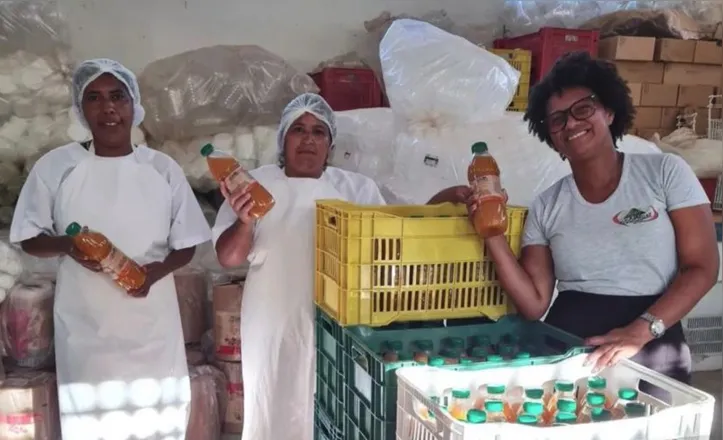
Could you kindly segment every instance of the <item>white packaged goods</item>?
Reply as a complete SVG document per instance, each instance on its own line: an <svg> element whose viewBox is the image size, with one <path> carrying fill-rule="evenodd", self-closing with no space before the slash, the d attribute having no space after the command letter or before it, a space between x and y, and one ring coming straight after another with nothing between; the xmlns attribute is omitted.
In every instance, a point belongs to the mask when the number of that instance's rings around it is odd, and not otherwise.
<svg viewBox="0 0 723 440"><path fill-rule="evenodd" d="M485 439L508 440L635 440L709 439L713 418L715 399L709 395L627 360L603 371L598 375L606 380L607 391L628 388L638 391L641 380L661 389L671 397L667 404L639 390L637 400L651 415L592 423L575 423L563 426L528 426L518 423L488 423L474 424L453 419L448 411L433 400L433 396L444 396L452 389L478 390L489 384L503 384L509 388L547 388L550 381L567 381L583 392L587 391L588 378L593 376L591 368L583 365L586 353L554 364L480 370L454 371L424 367L404 368L397 370L398 386L397 439L402 440L476 440Z"/></svg>
<svg viewBox="0 0 723 440"><path fill-rule="evenodd" d="M57 384L54 374L43 372L23 371L11 373L0 387L0 438L4 440L56 440L60 438L60 424L58 406Z"/></svg>
<svg viewBox="0 0 723 440"><path fill-rule="evenodd" d="M225 398L226 380L224 374L218 369L208 365L189 367L189 373L191 388L191 403L188 428L186 434L186 440L219 440L221 435L221 415L225 407Z"/></svg>
<svg viewBox="0 0 723 440"><path fill-rule="evenodd" d="M226 410L222 415L224 433L241 433L243 429L244 399L241 362L216 362L215 365L219 367L224 373L228 382L226 390L226 401L227 405Z"/></svg>
<svg viewBox="0 0 723 440"><path fill-rule="evenodd" d="M309 76L296 70L278 56L258 46L220 45L196 49L154 61L144 68L139 78L143 106L147 112L142 126L153 140L159 143L169 140L183 140L230 132L240 125L249 127L274 123L283 109L290 100L303 92L317 92L318 88Z"/></svg>
<svg viewBox="0 0 723 440"><path fill-rule="evenodd" d="M53 282L42 280L36 280L17 283L9 292L8 297L0 306L0 326L3 345L7 355L15 365L34 369L48 367L54 365L54 341L53 320L54 286Z"/></svg>

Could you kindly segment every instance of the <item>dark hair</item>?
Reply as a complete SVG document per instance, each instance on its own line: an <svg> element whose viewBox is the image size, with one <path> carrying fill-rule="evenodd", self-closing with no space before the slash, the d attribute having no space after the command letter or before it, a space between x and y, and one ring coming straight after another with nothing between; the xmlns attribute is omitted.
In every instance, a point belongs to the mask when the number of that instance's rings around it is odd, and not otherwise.
<svg viewBox="0 0 723 440"><path fill-rule="evenodd" d="M528 122L529 132L534 134L542 141L553 147L551 137L545 121L547 114L547 104L553 94L559 94L568 88L583 87L591 90L603 107L614 113L614 119L609 128L614 144L627 132L632 125L635 115L635 110L626 81L622 79L613 63L603 60L592 58L588 52L571 52L561 57L547 74L530 91L527 109L523 119Z"/></svg>

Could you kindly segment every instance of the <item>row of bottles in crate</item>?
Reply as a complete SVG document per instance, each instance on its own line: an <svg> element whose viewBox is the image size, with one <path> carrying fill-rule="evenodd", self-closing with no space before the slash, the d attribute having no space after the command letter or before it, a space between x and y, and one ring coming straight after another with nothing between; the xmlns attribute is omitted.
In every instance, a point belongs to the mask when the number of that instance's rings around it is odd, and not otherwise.
<svg viewBox="0 0 723 440"><path fill-rule="evenodd" d="M382 345L382 358L387 363L412 360L423 365L436 366L460 364L464 365L482 362L498 362L516 359L530 359L531 353L520 350L520 337L514 334L505 334L494 345L488 335L481 335L473 336L467 345L462 337L450 337L440 341L439 346L435 347L433 340L415 340L406 348L401 341L395 340L385 341Z"/></svg>
<svg viewBox="0 0 723 440"><path fill-rule="evenodd" d="M653 409L638 399L638 391L631 388L619 388L615 394L610 389L605 378L597 376L587 378L587 389L583 393L575 382L565 381L550 381L537 388L508 387L502 384L487 384L475 389L446 389L439 395L433 395L429 398L446 411L455 419L469 424L492 423L517 423L535 426L555 426L589 423L647 416ZM420 406L420 416L427 419L434 418L434 414L425 407Z"/></svg>

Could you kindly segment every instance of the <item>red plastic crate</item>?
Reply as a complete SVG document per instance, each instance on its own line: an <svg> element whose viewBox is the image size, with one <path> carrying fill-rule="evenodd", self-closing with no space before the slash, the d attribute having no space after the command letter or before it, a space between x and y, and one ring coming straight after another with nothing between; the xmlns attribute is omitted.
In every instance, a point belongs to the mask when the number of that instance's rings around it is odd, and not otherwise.
<svg viewBox="0 0 723 440"><path fill-rule="evenodd" d="M321 96L325 98L334 111L339 111L366 108L381 107L383 98L381 88L372 69L354 68L326 68L321 71L310 75L320 89Z"/></svg>
<svg viewBox="0 0 723 440"><path fill-rule="evenodd" d="M524 49L532 52L531 85L539 81L552 67L558 58L570 52L577 51L586 51L596 58L598 50L599 30L589 30L543 27L538 32L517 37L497 39L493 44L495 49Z"/></svg>

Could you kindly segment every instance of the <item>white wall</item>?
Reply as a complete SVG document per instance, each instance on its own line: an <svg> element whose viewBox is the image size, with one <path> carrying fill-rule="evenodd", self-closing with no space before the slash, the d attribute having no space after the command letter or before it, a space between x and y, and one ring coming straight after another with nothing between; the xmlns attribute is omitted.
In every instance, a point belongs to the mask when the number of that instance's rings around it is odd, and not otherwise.
<svg viewBox="0 0 723 440"><path fill-rule="evenodd" d="M62 12L70 24L75 56L82 59L92 57L111 57L138 71L152 60L190 49L215 44L257 44L285 58L298 68L307 70L316 66L319 62L353 49L357 40L366 33L362 22L372 19L386 9L393 13L423 14L434 10L445 9L453 20L460 24L475 23L497 19L503 8L505 0L261 0L58 0Z"/></svg>

